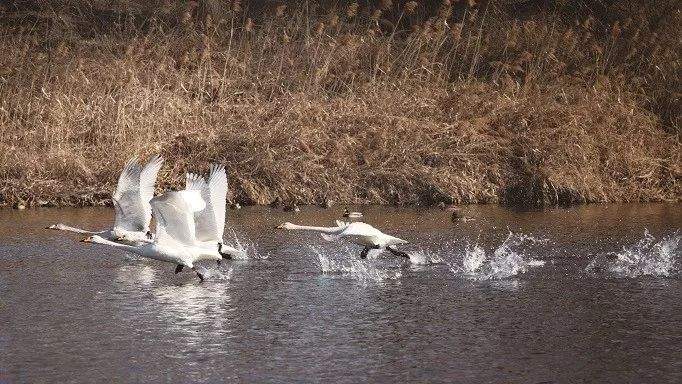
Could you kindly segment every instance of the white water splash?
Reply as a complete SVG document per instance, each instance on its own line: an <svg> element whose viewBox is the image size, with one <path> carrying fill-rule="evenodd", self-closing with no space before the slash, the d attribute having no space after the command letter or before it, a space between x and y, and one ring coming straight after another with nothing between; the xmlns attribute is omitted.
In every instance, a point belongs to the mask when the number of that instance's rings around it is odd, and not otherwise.
<svg viewBox="0 0 682 384"><path fill-rule="evenodd" d="M225 242L225 244L234 248L238 251L238 255L233 255L233 258L237 260L244 260L253 259L264 260L268 259L269 255L259 253L256 247L254 242L250 241L249 239L242 235L238 235L234 229L229 229L227 232L227 237L229 241Z"/></svg>
<svg viewBox="0 0 682 384"><path fill-rule="evenodd" d="M531 236L509 232L507 237L500 246L494 250L490 258L486 254L484 248L477 244L467 244L462 258L461 263L448 263L450 269L454 274L477 280L505 279L527 272L529 268L543 266L545 262L541 260L534 259L529 257L523 252L524 248L530 245L542 243L546 243L547 239L538 239Z"/></svg>
<svg viewBox="0 0 682 384"><path fill-rule="evenodd" d="M333 254L317 247L311 246L312 251L317 255L320 267L324 274L338 274L355 278L364 282L378 282L386 280L397 279L402 276L402 272L396 268L392 270L380 268L376 262L367 259L363 260L358 258L357 253L348 248L342 248Z"/></svg>
<svg viewBox="0 0 682 384"><path fill-rule="evenodd" d="M636 277L645 275L652 276L663 276L667 277L673 275L677 272L676 265L676 260L679 256L679 245L681 237L679 230L657 241L645 228L643 238L636 243L628 247L623 247L621 252L612 252L595 257L585 269L589 272L605 271L618 277Z"/></svg>
<svg viewBox="0 0 682 384"><path fill-rule="evenodd" d="M204 267L196 267L202 274L205 279L212 281L226 281L231 279L233 271L233 267L228 267L227 270L216 269Z"/></svg>
<svg viewBox="0 0 682 384"><path fill-rule="evenodd" d="M439 255L437 253L433 253L425 250L419 250L419 251L408 253L410 263L414 265L421 266L443 263L443 258Z"/></svg>
<svg viewBox="0 0 682 384"><path fill-rule="evenodd" d="M486 259L485 250L477 244L473 246L467 244L465 251L465 256L462 261L462 270L466 273L471 274L478 270L482 266Z"/></svg>

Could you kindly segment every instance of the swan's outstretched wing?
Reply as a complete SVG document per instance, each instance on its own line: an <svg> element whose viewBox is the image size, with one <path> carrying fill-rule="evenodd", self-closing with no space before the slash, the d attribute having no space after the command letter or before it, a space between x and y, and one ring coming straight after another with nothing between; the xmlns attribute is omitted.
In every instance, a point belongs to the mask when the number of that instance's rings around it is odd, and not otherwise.
<svg viewBox="0 0 682 384"><path fill-rule="evenodd" d="M144 229L148 229L151 219L152 212L151 211L150 201L154 196L155 186L158 174L162 166L164 159L158 155L150 159L150 161L145 165L140 174L139 185L139 192L140 204L143 208Z"/></svg>
<svg viewBox="0 0 682 384"><path fill-rule="evenodd" d="M226 171L223 165L219 164L212 164L208 180L208 185L210 193L210 205L212 209L215 222L215 235L219 241L222 241L225 226L226 204L227 194L228 188Z"/></svg>
<svg viewBox="0 0 682 384"><path fill-rule="evenodd" d="M119 178L118 186L113 196L113 200L116 211L114 227L120 228L130 231L143 231L148 229L151 218L151 209L149 202L153 196L157 176L163 162L163 158L159 156L154 156L142 169L135 158L128 162Z"/></svg>
<svg viewBox="0 0 682 384"><path fill-rule="evenodd" d="M199 212L195 213L196 235L198 241L217 241L222 242L225 223L225 216L227 189L227 178L225 170L223 166L218 164L212 164L207 183L202 177L195 174L187 174L186 179L186 190L196 190L201 192L201 195L206 204L206 208Z"/></svg>
<svg viewBox="0 0 682 384"><path fill-rule="evenodd" d="M341 236L368 236L366 237L375 236L379 236L383 234L371 225L361 222L353 222L347 224L341 233Z"/></svg>
<svg viewBox="0 0 682 384"><path fill-rule="evenodd" d="M143 220L135 220L139 208L138 203L140 174L142 170L135 157L128 161L119 177L117 187L113 193L112 198L115 210L115 220L114 227L118 227L130 231L140 231L144 229L144 223L139 223Z"/></svg>
<svg viewBox="0 0 682 384"><path fill-rule="evenodd" d="M194 217L194 213L204 209L205 205L199 191L186 191L170 191L151 199L150 204L157 223L156 230L158 242L177 242L186 245L194 245L196 242Z"/></svg>

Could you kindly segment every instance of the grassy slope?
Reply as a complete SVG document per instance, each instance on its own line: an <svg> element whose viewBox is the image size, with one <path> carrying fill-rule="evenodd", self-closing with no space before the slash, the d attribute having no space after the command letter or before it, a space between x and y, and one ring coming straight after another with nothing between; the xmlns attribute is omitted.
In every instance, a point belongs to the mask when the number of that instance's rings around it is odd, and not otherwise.
<svg viewBox="0 0 682 384"><path fill-rule="evenodd" d="M276 198L305 204L331 200L358 203L510 202L528 204L680 200L680 194L679 77L679 30L668 25L679 21L679 12L669 20L652 22L647 9L609 26L594 26L588 17L577 26L560 13L540 13L522 22L492 8L466 14L459 24L445 7L427 22L414 21L414 14L391 11L411 23L412 33L393 32L388 20L361 14L348 16L348 9L285 13L252 23L239 12L224 13L223 20L207 19L198 9L177 7L159 14L159 21L139 25L132 17L97 29L82 18L63 12L5 12L0 28L0 200L10 203L20 200L35 204L42 200L62 204L105 203L123 163L129 156L162 153L167 159L159 187L180 186L185 170L205 170L212 160L227 164L233 200L264 205ZM660 42L664 31L674 36Z"/></svg>

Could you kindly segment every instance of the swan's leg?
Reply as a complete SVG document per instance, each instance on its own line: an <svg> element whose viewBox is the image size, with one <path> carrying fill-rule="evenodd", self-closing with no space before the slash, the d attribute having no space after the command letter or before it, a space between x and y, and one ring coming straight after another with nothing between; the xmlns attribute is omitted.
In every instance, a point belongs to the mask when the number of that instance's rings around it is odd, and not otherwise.
<svg viewBox="0 0 682 384"><path fill-rule="evenodd" d="M147 239L151 240L153 239L153 235L151 231L149 230L148 230L145 235Z"/></svg>
<svg viewBox="0 0 682 384"><path fill-rule="evenodd" d="M175 274L176 274L180 273L183 269L184 266L180 264L178 264L175 269Z"/></svg>
<svg viewBox="0 0 682 384"><path fill-rule="evenodd" d="M217 264L217 265L221 265L221 261L223 260L216 260Z"/></svg>
<svg viewBox="0 0 682 384"><path fill-rule="evenodd" d="M360 258L365 260L370 250L370 248L366 246L361 252L360 254Z"/></svg>
<svg viewBox="0 0 682 384"><path fill-rule="evenodd" d="M223 244L219 242L218 245L218 251L222 258L225 259L232 259L232 257L230 254L222 252L222 248ZM217 263L220 264L220 261Z"/></svg>
<svg viewBox="0 0 682 384"><path fill-rule="evenodd" d="M198 278L199 276L200 282L200 283L204 281L204 279L203 274L202 274L193 267L192 269L194 270L197 275Z"/></svg>
<svg viewBox="0 0 682 384"><path fill-rule="evenodd" d="M392 248L392 247L389 246L385 248L393 254L397 256L404 257L409 259L409 255L406 253Z"/></svg>

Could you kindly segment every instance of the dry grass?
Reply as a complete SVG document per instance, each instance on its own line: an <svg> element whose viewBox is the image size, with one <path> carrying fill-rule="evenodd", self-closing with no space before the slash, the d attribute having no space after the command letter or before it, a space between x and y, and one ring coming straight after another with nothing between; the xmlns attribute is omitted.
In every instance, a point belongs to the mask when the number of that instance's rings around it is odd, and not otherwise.
<svg viewBox="0 0 682 384"><path fill-rule="evenodd" d="M571 19L561 9L524 15L523 21L495 7L452 9L445 3L431 12L407 2L377 2L377 7L310 8L297 10L275 7L263 16L246 14L231 2L204 2L132 9L131 15L104 20L94 1L91 7L6 11L0 21L0 202L94 204L106 202L123 162L131 156L161 152L167 159L159 187L180 186L183 171L205 169L210 161L225 162L231 184L231 200L265 205L276 198L311 204L330 199L338 202L411 204L504 202L531 205L588 202L645 201L680 201L680 57L679 6L674 2L661 5L614 11L611 21L588 16Z"/></svg>

